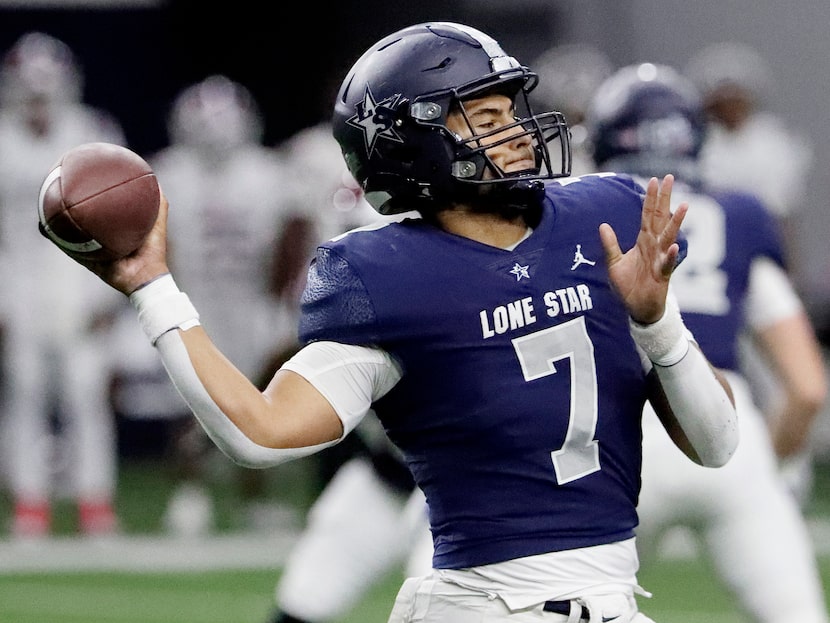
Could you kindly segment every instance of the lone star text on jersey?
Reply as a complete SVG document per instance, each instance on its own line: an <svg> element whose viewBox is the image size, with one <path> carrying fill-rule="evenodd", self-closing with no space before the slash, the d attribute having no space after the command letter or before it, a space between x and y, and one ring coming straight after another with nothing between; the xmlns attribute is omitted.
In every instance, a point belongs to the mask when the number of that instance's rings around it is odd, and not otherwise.
<svg viewBox="0 0 830 623"><path fill-rule="evenodd" d="M497 307L491 310L480 310L479 315L483 338L485 339L534 324L537 320L535 304L532 297L525 297ZM546 315L552 318L564 314L574 314L594 308L589 288L585 283L577 285L546 292L542 298L542 306Z"/></svg>

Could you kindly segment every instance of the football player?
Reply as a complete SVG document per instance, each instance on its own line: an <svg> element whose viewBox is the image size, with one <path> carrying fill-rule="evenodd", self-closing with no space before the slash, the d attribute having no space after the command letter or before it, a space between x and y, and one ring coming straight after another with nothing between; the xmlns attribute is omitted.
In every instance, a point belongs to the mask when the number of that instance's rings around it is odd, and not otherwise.
<svg viewBox="0 0 830 623"><path fill-rule="evenodd" d="M712 468L727 464L737 445L737 423L728 383L711 365L693 341L669 292L669 280L685 245L676 238L688 205L669 212L673 178L649 179L646 188L618 175L569 178L568 128L560 112L534 113L527 99L538 78L485 33L461 24L434 22L405 27L372 45L348 72L336 99L332 126L350 170L372 206L382 214L417 210L422 217L356 229L319 246L303 293L299 335L304 347L281 368L262 393L220 353L200 323L198 312L171 276L165 253L167 201L163 199L157 226L136 254L115 262L80 261L133 301L141 323L187 402L217 445L241 464L263 468L332 446L353 430L372 408L426 497L434 546L433 573L405 580L392 609L389 622L420 621L651 621L639 611L635 534L640 476L642 407L651 400L676 443L691 460Z"/></svg>
<svg viewBox="0 0 830 623"><path fill-rule="evenodd" d="M266 119L250 89L222 74L213 74L183 88L174 99L166 122L170 144L148 159L170 201L177 207L169 216L168 229L172 240L169 257L181 284L198 304L205 325L214 327L211 338L247 377L254 379L270 368L270 357L295 344L296 296L279 291L277 281L293 274L304 274L315 238L311 238L312 219L296 210L292 196L289 169L277 150L263 143ZM190 416L183 426L175 426L173 437L179 482L165 511L165 524L171 532L185 534L212 529L214 521L210 496L206 484L205 458L213 447ZM260 517L267 518L265 473L239 469L231 474L243 496L248 527L262 529ZM291 244L280 244L280 239L290 230ZM298 251L289 258L288 249Z"/></svg>
<svg viewBox="0 0 830 623"><path fill-rule="evenodd" d="M63 152L80 144L95 141L126 144L122 127L112 114L83 102L84 71L74 51L64 42L42 31L24 33L3 56L0 76L0 244L3 271L4 385L3 452L14 506L11 533L15 537L38 538L51 534L53 501L64 496L77 504L79 532L89 535L109 535L118 529L114 504L118 465L115 418L109 402L108 373L108 317L124 303L82 271L68 270L63 256L31 231L33 192ZM40 311L48 311L49 321L45 321Z"/></svg>
<svg viewBox="0 0 830 623"><path fill-rule="evenodd" d="M811 183L810 174L814 167L814 147L804 132L770 109L770 98L775 88L775 76L770 64L757 49L744 43L722 42L705 46L693 56L685 67L685 74L700 90L708 123L700 155L701 177L713 187L740 189L757 195L781 226L788 272L797 290L805 277L803 269L811 260L799 232L799 222L803 217ZM766 410L777 408L786 398L775 373L758 352L751 339L744 338L740 342L742 367L757 404ZM782 457L781 467L790 488L803 505L810 496L813 479L813 448L803 447L801 452Z"/></svg>
<svg viewBox="0 0 830 623"><path fill-rule="evenodd" d="M399 451L389 441L375 416L366 416L348 441L317 455L319 471L324 488L309 510L304 528L282 568L275 591L275 611L269 615L268 623L322 623L335 620L354 607L371 587L392 570L402 568L407 575L422 575L431 567L432 545L426 518L425 504ZM326 240L354 228L382 220L399 219L405 215L381 216L365 201L360 187L347 168L327 120L303 129L279 145L297 189L295 204L307 207L307 212L314 217L316 240Z"/></svg>
<svg viewBox="0 0 830 623"><path fill-rule="evenodd" d="M706 125L702 104L694 85L670 67L647 63L621 68L598 89L587 119L597 169L626 172L644 179L670 171L677 173L672 202L688 202L691 206L682 225L690 250L671 280L684 320L711 362L728 373L739 417L741 441L733 459L717 472L696 466L679 454L648 407L644 418L643 481L639 505L638 545L646 565L653 560L664 532L677 525L689 526L698 534L725 585L736 595L741 606L759 623L828 622L824 596L808 531L795 498L790 494L778 470L777 460L804 449L827 390L819 346L808 318L785 272L781 237L776 222L756 197L739 191L712 191L701 183L699 156ZM752 333L785 389L786 403L770 417L771 431L752 399L746 382L739 373L738 336L746 326Z"/></svg>
<svg viewBox="0 0 830 623"><path fill-rule="evenodd" d="M738 188L757 195L769 210L778 218L783 229L785 250L795 253L797 244L793 221L805 207L807 198L808 176L813 166L813 147L808 137L771 111L768 99L774 88L773 72L767 60L752 46L733 42L721 42L704 47L691 58L684 72L700 91L708 121L700 156L701 176L714 187Z"/></svg>

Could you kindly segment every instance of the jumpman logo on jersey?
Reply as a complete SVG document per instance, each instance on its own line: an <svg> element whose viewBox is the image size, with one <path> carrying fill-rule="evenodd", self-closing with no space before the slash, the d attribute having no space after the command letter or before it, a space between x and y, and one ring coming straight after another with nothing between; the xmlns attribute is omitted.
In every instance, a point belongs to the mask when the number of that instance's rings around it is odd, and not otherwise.
<svg viewBox="0 0 830 623"><path fill-rule="evenodd" d="M515 263L513 267L509 272L516 276L517 281L519 281L523 278L531 279L528 271L529 265L522 266L517 263Z"/></svg>
<svg viewBox="0 0 830 623"><path fill-rule="evenodd" d="M571 268L572 271L576 269L579 265L583 264L587 264L591 266L595 265L596 262L585 258L582 253L581 248L581 244L577 244L575 253L574 258L574 262Z"/></svg>

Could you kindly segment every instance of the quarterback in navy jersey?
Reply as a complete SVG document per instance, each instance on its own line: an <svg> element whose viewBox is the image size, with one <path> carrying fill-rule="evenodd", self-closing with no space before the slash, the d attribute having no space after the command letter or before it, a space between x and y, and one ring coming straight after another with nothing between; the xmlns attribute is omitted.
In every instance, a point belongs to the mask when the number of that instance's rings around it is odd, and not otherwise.
<svg viewBox="0 0 830 623"><path fill-rule="evenodd" d="M646 378L628 329L628 316L610 287L598 230L602 221L611 223L625 249L634 245L640 224L643 190L627 177L590 176L546 183L544 201L532 233L510 251L448 233L422 218L357 230L321 246L311 270L299 329L302 341L331 340L354 344L374 344L391 354L402 369L402 378L374 407L394 443L402 450L417 481L427 496L435 542L435 567L463 568L550 551L582 547L631 537L637 521L634 509L639 488L640 434L638 412L647 398Z"/></svg>
<svg viewBox="0 0 830 623"><path fill-rule="evenodd" d="M165 250L166 198L153 232L135 254L115 262L79 261L132 299L144 330L197 419L220 448L240 464L263 468L337 444L373 408L426 496L435 544L433 573L405 580L392 609L389 622L578 621L649 622L636 603L638 563L634 535L640 472L641 409L650 400L678 447L693 461L712 468L726 465L738 444L737 425L729 385L695 345L669 292L669 280L683 252L677 237L688 205L670 211L673 176L649 179L645 188L617 175L570 178L569 130L561 112L534 114L527 99L538 78L486 34L462 24L434 22L404 28L373 45L350 69L336 98L332 128L347 165L373 207L383 216L417 211L422 217L353 231L321 245L310 268L299 329L304 347L278 370L262 393L219 352L199 323L198 313L169 273Z"/></svg>
<svg viewBox="0 0 830 623"><path fill-rule="evenodd" d="M809 320L785 272L782 237L775 219L756 196L740 191L710 190L699 181L699 154L705 127L703 106L693 85L670 67L647 63L621 68L599 88L587 119L597 167L632 173L638 179L672 170L677 172L672 202L687 202L692 206L682 224L691 251L672 276L672 287L686 323L710 362L729 376L739 418L741 444L728 464L722 470L706 470L686 460L671 443L648 404L643 418L643 483L639 501L638 547L644 564L651 564L659 549L662 535L672 526L693 527L723 582L741 607L756 623L783 623L787 621L827 623L828 616L812 543L796 500L783 479L777 463L803 447L827 391L820 349ZM778 413L763 414L755 404L742 370L739 345L743 335L748 335L760 345L758 351L771 365L786 397Z"/></svg>

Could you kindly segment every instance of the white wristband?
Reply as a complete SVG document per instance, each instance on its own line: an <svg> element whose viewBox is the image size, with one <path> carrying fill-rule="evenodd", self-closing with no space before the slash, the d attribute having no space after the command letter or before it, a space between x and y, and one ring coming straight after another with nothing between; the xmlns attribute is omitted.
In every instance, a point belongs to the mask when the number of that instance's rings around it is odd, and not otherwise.
<svg viewBox="0 0 830 623"><path fill-rule="evenodd" d="M172 276L168 273L150 282L133 292L129 298L131 302L137 310L140 324L144 332L154 346L161 335L171 330L179 328L185 330L200 324L199 315L186 294L180 291Z"/></svg>
<svg viewBox="0 0 830 623"><path fill-rule="evenodd" d="M635 342L655 365L666 367L674 365L684 358L690 348L690 341L678 307L668 299L664 314L657 322L647 325L639 324L629 317L629 324L630 332Z"/></svg>

